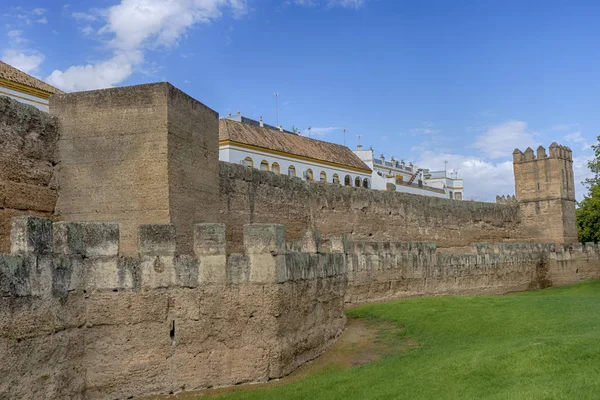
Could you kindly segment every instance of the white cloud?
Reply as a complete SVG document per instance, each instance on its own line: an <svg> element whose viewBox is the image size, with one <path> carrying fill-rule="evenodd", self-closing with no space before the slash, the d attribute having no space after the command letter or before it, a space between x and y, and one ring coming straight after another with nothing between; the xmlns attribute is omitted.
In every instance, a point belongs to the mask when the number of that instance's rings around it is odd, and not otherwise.
<svg viewBox="0 0 600 400"><path fill-rule="evenodd" d="M369 1L367 0L306 0L286 0L283 4L284 6L288 6L292 5L308 7L314 7L322 5L329 8L337 8L358 9L362 8Z"/></svg>
<svg viewBox="0 0 600 400"><path fill-rule="evenodd" d="M337 7L353 9L358 9L364 6L367 2L367 0L328 0L328 7Z"/></svg>
<svg viewBox="0 0 600 400"><path fill-rule="evenodd" d="M96 13L102 16L106 23L97 33L108 36L108 49L114 53L109 59L92 64L72 66L63 71L55 70L47 78L48 82L66 91L94 89L118 85L130 76L144 60L144 52L150 48L167 47L175 47L193 25L210 23L221 17L224 10L229 9L235 18L239 18L247 12L247 0L121 0L120 3L105 10L100 10ZM93 14L73 13L73 17L81 21L91 22L96 18Z"/></svg>
<svg viewBox="0 0 600 400"><path fill-rule="evenodd" d="M2 56L2 61L26 73L35 73L43 62L45 57L42 53L35 51L27 50L5 49Z"/></svg>
<svg viewBox="0 0 600 400"><path fill-rule="evenodd" d="M88 25L80 29L84 36L86 36L91 35L94 31L94 27L93 29L90 25Z"/></svg>
<svg viewBox="0 0 600 400"><path fill-rule="evenodd" d="M46 13L46 9L40 8L36 8L32 10L32 14L40 16Z"/></svg>
<svg viewBox="0 0 600 400"><path fill-rule="evenodd" d="M586 150L591 148L591 146L587 140L587 139L582 136L581 131L577 131L569 134L565 135L565 140L573 146L577 145L577 146L581 148L581 150Z"/></svg>
<svg viewBox="0 0 600 400"><path fill-rule="evenodd" d="M42 24L47 24L47 22L48 22L46 17L42 17L42 18L35 20L34 22Z"/></svg>
<svg viewBox="0 0 600 400"><path fill-rule="evenodd" d="M463 179L464 183L464 199L495 202L495 195L501 195L514 194L514 179L513 174L512 161L489 162L479 157L458 155L444 152L439 153L431 151L424 151L420 156L416 164L420 167L428 168L431 170L444 170L444 161L448 161L447 168L448 173L454 171L458 171L458 177Z"/></svg>
<svg viewBox="0 0 600 400"><path fill-rule="evenodd" d="M78 22L92 22L97 20L98 18L94 15L89 13L79 12L74 12L70 15Z"/></svg>
<svg viewBox="0 0 600 400"><path fill-rule="evenodd" d="M508 154L512 154L512 151L516 148L538 145L534 139L535 133L529 131L526 122L513 120L497 125L488 128L485 132L478 136L473 147L482 151L484 155L492 159L496 159L504 157Z"/></svg>
<svg viewBox="0 0 600 400"><path fill-rule="evenodd" d="M46 79L48 83L61 89L68 92L73 91L80 91L104 88L114 86L120 83L126 79L133 73L134 67L140 63L143 57L140 52L127 52L117 51L113 57L107 60L92 64L72 66L63 71L57 70L53 71Z"/></svg>
<svg viewBox="0 0 600 400"><path fill-rule="evenodd" d="M285 0L283 4L284 6L288 6L292 5L308 7L313 7L317 6L317 4L316 0Z"/></svg>
<svg viewBox="0 0 600 400"><path fill-rule="evenodd" d="M23 31L21 30L11 30L7 32L8 39L11 46L19 46L23 45L28 42L26 41L28 40L23 37Z"/></svg>

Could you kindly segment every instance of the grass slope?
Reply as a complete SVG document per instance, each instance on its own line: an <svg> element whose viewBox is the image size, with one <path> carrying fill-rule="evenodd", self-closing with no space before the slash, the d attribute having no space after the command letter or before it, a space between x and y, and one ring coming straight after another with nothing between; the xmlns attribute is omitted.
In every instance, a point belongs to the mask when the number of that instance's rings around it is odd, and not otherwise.
<svg viewBox="0 0 600 400"><path fill-rule="evenodd" d="M448 297L413 299L363 306L347 311L350 317L389 322L401 329L383 331L382 340L391 342L413 338L421 347L385 356L378 361L357 368L333 370L311 376L300 381L263 390L239 391L218 398L225 399L523 399L600 399L600 281L589 281L565 287L496 297Z"/></svg>

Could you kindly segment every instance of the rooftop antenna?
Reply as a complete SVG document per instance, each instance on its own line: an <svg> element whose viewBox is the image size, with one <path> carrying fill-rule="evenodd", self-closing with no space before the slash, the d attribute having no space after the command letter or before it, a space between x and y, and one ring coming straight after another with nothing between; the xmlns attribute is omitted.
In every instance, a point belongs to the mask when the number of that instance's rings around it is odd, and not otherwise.
<svg viewBox="0 0 600 400"><path fill-rule="evenodd" d="M312 127L310 125L308 128L308 137L312 136L311 135L311 131Z"/></svg>
<svg viewBox="0 0 600 400"><path fill-rule="evenodd" d="M361 135L359 135L361 134L357 135L358 143L360 146Z"/></svg>
<svg viewBox="0 0 600 400"><path fill-rule="evenodd" d="M276 92L274 95L276 102L276 123L277 127L279 125L278 118L278 98L280 97L280 93Z"/></svg>
<svg viewBox="0 0 600 400"><path fill-rule="evenodd" d="M445 170L444 168L445 174L445 178L447 178L447 165L448 161L445 160L444 162L445 166Z"/></svg>
<svg viewBox="0 0 600 400"><path fill-rule="evenodd" d="M346 146L346 135L347 129L345 128L343 128L344 138L344 146Z"/></svg>

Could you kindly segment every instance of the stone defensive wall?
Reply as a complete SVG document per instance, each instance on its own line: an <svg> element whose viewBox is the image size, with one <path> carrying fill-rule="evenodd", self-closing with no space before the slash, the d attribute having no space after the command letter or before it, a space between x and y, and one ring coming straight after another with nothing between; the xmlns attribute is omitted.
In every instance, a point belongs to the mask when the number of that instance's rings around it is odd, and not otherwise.
<svg viewBox="0 0 600 400"><path fill-rule="evenodd" d="M165 82L136 86L57 95L50 97L50 115L0 96L0 255L0 278L0 398L122 399L244 383L263 382L283 376L325 351L345 328L344 306L418 296L500 294L600 278L600 246L577 244L571 149L552 143L548 156L543 148L514 151L515 197L499 198L499 204L454 200L317 183L218 161L218 113Z"/></svg>
<svg viewBox="0 0 600 400"><path fill-rule="evenodd" d="M256 224L245 226L244 253L226 255L225 226L218 224L199 224L194 227L194 256L175 256L175 232L172 225L146 225L139 228L139 257L119 257L119 225L108 223L55 223L40 217L19 217L13 221L11 254L0 257L0 398L59 399L125 399L137 396L269 380L287 375L301 364L320 355L341 333L345 326L344 305L347 279L343 240L332 239L331 252L322 253L315 234L306 236L297 246L286 246L281 225Z"/></svg>
<svg viewBox="0 0 600 400"><path fill-rule="evenodd" d="M595 243L563 245L536 243L499 243L492 245L485 243L474 243L470 253L458 254L440 252L434 243L389 243L356 242L347 244L348 289L345 302L349 305L411 297L458 295L494 295L564 285L584 280L600 278L600 249Z"/></svg>
<svg viewBox="0 0 600 400"><path fill-rule="evenodd" d="M383 191L314 182L306 183L301 179L245 167L241 165L219 162L220 220L227 225L227 234L233 248L240 248L244 224L260 222L272 222L284 224L287 238L296 240L308 229L320 230L324 235L346 234L350 240L388 241L435 241L439 247L467 247L476 242L486 241L491 242L541 240L536 228L524 224L518 204L502 204L468 201L461 201L404 193Z"/></svg>
<svg viewBox="0 0 600 400"><path fill-rule="evenodd" d="M440 248L467 247L475 242L550 241L546 232L549 228L530 212L525 219L521 202L501 204L454 200L341 186L332 184L306 183L302 180L218 161L218 114L167 83L152 84L51 96L50 115L7 98L1 98L5 109L0 126L0 188L0 251L7 252L9 247L10 220L14 215L35 214L65 221L119 222L121 230L121 253L128 256L136 253L137 227L144 224L171 223L177 227L177 254L192 254L192 226L197 222L225 222L231 252L241 249L244 224L260 222L285 224L287 239L298 240L307 229L319 230L325 234L347 234L351 240L388 241L435 241ZM539 206L539 202L532 202L528 209ZM537 172L527 179L537 178Z"/></svg>
<svg viewBox="0 0 600 400"><path fill-rule="evenodd" d="M43 112L32 106L25 105L5 96L0 96L0 253L9 251L10 245L10 230L11 219L16 216L33 214L52 218L57 198L56 169L57 160L56 147L58 137L58 131L56 123L47 113Z"/></svg>
<svg viewBox="0 0 600 400"><path fill-rule="evenodd" d="M344 307L369 302L420 296L500 294L600 278L600 249L596 244L474 244L469 254L442 253L434 243L404 243L349 241L343 236L322 237L318 231L307 231L299 240L285 243L282 225L252 223L244 228L244 253L228 253L224 224L197 224L194 228L194 256L176 256L175 230L172 225L142 225L138 232L138 257L119 257L119 229L117 224L56 222L37 217L20 217L13 220L11 255L0 256L0 377L0 398L37 398L124 399L138 396L263 381L286 376L301 364L320 355L345 328Z"/></svg>

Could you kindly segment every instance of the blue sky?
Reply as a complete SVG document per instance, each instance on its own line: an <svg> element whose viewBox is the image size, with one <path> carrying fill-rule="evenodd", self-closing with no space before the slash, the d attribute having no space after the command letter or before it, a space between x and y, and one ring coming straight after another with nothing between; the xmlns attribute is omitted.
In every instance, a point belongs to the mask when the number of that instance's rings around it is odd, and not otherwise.
<svg viewBox="0 0 600 400"><path fill-rule="evenodd" d="M513 194L511 155L513 148L547 146L554 140L574 150L576 180L584 179L592 145L600 131L600 115L597 111L600 96L599 1L473 1L309 0L98 0L82 2L4 0L0 9L0 58L67 91L167 80L223 115L236 112L274 124L276 119L274 92L280 92L279 122L288 128L294 125L323 140L343 143L342 127L347 129L346 142L353 149L359 141L381 153L434 169L443 169L444 160L465 179L465 197L480 200L493 200L496 194ZM585 191L578 186L578 199Z"/></svg>

